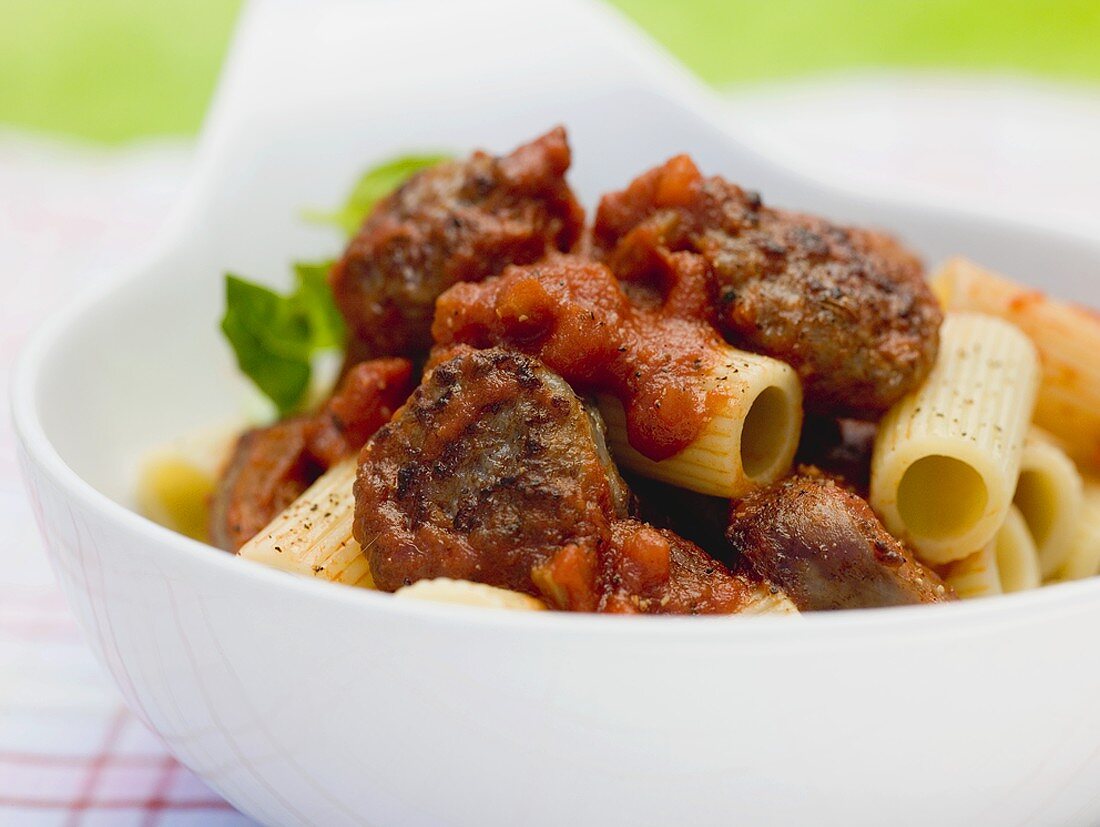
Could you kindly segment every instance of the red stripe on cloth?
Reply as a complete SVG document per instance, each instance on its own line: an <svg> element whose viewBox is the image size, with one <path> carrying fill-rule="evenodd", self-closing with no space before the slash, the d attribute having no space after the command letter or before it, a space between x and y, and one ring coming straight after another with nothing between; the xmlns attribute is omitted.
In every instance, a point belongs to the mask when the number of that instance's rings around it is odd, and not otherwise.
<svg viewBox="0 0 1100 827"><path fill-rule="evenodd" d="M73 818L79 818L83 813L93 810L142 809L148 806L148 799L117 799L92 802L82 806L80 810L71 812L69 823L73 823ZM71 801L40 799L24 799L0 797L0 807L35 809L49 809L72 810L75 805ZM192 811L201 810L213 810L224 811L233 809L231 805L223 800L183 801L164 805L163 809Z"/></svg>
<svg viewBox="0 0 1100 827"><path fill-rule="evenodd" d="M83 814L91 805L103 771L113 757L113 752L125 727L129 713L124 707L120 707L113 716L105 732L102 744L98 753L90 757L84 781L76 797L68 805L71 813L66 821L66 827L76 827L82 819Z"/></svg>
<svg viewBox="0 0 1100 827"><path fill-rule="evenodd" d="M84 766L94 760L95 756L89 755L55 754L10 752L0 752L0 764L10 764L26 766L63 767ZM114 755L109 757L108 763L112 766L129 767L144 767L162 760L160 755Z"/></svg>
<svg viewBox="0 0 1100 827"><path fill-rule="evenodd" d="M141 827L154 827L160 821L161 811L168 806L167 797L178 766L177 762L170 756L165 756L160 776L149 800L145 806L147 811Z"/></svg>

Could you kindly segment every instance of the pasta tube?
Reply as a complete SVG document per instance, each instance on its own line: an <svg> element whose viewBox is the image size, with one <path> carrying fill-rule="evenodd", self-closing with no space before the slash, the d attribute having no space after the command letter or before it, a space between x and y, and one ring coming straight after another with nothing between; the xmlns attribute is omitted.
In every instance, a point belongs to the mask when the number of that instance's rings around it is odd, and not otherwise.
<svg viewBox="0 0 1100 827"><path fill-rule="evenodd" d="M768 584L762 583L757 587L747 603L738 614L747 615L763 615L767 614L794 615L800 614L798 608L784 592L772 589Z"/></svg>
<svg viewBox="0 0 1100 827"><path fill-rule="evenodd" d="M1038 588L1041 584L1041 571L1038 550L1024 518L1019 509L1013 505L1009 510L1005 520L994 541L995 555L1002 591L1007 593Z"/></svg>
<svg viewBox="0 0 1100 827"><path fill-rule="evenodd" d="M943 573L943 581L953 589L959 598L964 600L1003 594L996 558L994 544L991 543L981 549L947 566Z"/></svg>
<svg viewBox="0 0 1100 827"><path fill-rule="evenodd" d="M1093 478L1085 478L1083 486L1083 501L1074 537L1066 560L1056 579L1063 580L1073 580L1093 576L1100 573L1100 481Z"/></svg>
<svg viewBox="0 0 1100 827"><path fill-rule="evenodd" d="M945 572L944 580L954 588L960 598L966 599L1037 588L1042 584L1038 553L1023 516L1013 505L1008 511L1005 521L993 541L977 552L950 565Z"/></svg>
<svg viewBox="0 0 1100 827"><path fill-rule="evenodd" d="M207 429L175 439L170 443L151 452L143 458L136 487L136 506L144 516L175 531L204 542L208 540L209 501L216 488L217 479L241 428L239 422L230 425Z"/></svg>
<svg viewBox="0 0 1100 827"><path fill-rule="evenodd" d="M394 596L400 598L492 608L498 608L514 610L546 610L546 604L534 597L522 593L475 582L445 578L436 578L418 581L395 591Z"/></svg>
<svg viewBox="0 0 1100 827"><path fill-rule="evenodd" d="M923 387L899 401L882 419L872 455L870 502L890 532L907 542L923 561L936 565L956 561L989 543L1004 522L1016 488L1024 442L1035 403L1039 372L1035 348L1022 332L1002 320L978 314L949 314L942 327L939 357Z"/></svg>
<svg viewBox="0 0 1100 827"><path fill-rule="evenodd" d="M356 472L356 459L349 458L332 467L262 531L238 550L240 556L283 570L351 585L372 588L373 584L367 559L352 535L354 512L353 484Z"/></svg>
<svg viewBox="0 0 1100 827"><path fill-rule="evenodd" d="M164 453L147 458L141 467L137 490L137 505L140 513L157 523L185 535L203 542L208 541L208 504L216 488L216 476L182 456Z"/></svg>
<svg viewBox="0 0 1100 827"><path fill-rule="evenodd" d="M1022 453L1020 473L1013 502L1019 509L1035 542L1043 578L1050 578L1066 563L1077 530L1082 503L1082 481L1075 465L1050 438L1037 429L1033 429L1026 442Z"/></svg>
<svg viewBox="0 0 1100 827"><path fill-rule="evenodd" d="M954 259L945 264L933 281L934 290L948 311L974 311L997 315L1016 325L1031 337L1037 349L1042 367L1042 377L1035 413L1035 422L1065 442L1067 452L1076 460L1100 469L1100 358L1100 318L1088 311L1047 298L1039 292L1019 285L963 259Z"/></svg>
<svg viewBox="0 0 1100 827"><path fill-rule="evenodd" d="M753 488L773 482L789 470L800 436L802 395L799 380L791 367L775 359L726 348L709 380L712 387L724 392L723 405L710 419L697 439L678 454L661 461L650 460L632 447L628 441L624 408L615 397L601 396L597 402L606 424L610 451L619 464L644 476L701 493L728 498L741 496Z"/></svg>

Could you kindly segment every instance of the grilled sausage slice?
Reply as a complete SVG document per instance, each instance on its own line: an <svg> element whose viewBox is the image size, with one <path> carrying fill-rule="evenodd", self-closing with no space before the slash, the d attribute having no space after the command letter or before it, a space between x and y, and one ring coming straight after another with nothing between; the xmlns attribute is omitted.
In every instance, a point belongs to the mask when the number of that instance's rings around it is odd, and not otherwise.
<svg viewBox="0 0 1100 827"><path fill-rule="evenodd" d="M731 544L757 572L786 591L798 608L804 611L878 607L939 602L955 598L951 591L934 572L916 561L897 540L888 534L865 501L828 478L811 472L792 476L766 488L755 491L734 505L726 535Z"/></svg>
<svg viewBox="0 0 1100 827"><path fill-rule="evenodd" d="M430 330L435 300L447 287L462 281L479 281L513 263L530 263L541 259L549 250L569 250L581 235L585 214L564 179L572 158L564 129L558 128L500 158L478 151L463 161L445 162L421 172L377 204L330 274L336 301L350 329L349 351L353 360L386 356L422 357L431 346Z"/></svg>

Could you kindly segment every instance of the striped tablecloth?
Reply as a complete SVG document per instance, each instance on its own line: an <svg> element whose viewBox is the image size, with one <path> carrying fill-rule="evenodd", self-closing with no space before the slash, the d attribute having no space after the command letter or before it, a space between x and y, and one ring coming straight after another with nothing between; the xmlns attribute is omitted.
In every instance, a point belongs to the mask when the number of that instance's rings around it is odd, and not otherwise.
<svg viewBox="0 0 1100 827"><path fill-rule="evenodd" d="M730 97L731 116L743 134L789 162L851 186L942 198L1100 234L1094 195L1100 190L1100 94L1044 87L1021 81L901 75L843 79L820 83L744 90ZM0 415L0 643L0 825L237 825L249 822L171 758L158 741L123 707L119 695L86 650L48 571L19 484L9 420ZM11 364L19 345L45 313L73 291L118 266L155 232L187 174L189 151L185 145L148 145L116 152L96 151L0 132L0 409L6 410Z"/></svg>
<svg viewBox="0 0 1100 827"><path fill-rule="evenodd" d="M125 261L155 232L185 180L190 149L182 144L147 146L119 153L89 150L11 134L0 134L0 409L0 555L0 763L0 825L50 825L241 825L250 823L167 753L161 743L124 707L119 694L86 648L48 569L18 477L7 402L12 362L18 347L45 313L71 293Z"/></svg>

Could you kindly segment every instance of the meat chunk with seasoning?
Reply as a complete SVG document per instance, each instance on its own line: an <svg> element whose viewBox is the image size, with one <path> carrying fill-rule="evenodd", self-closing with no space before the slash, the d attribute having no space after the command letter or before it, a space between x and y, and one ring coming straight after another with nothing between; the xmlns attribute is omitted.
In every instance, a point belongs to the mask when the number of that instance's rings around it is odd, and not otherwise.
<svg viewBox="0 0 1100 827"><path fill-rule="evenodd" d="M601 422L563 380L531 356L498 348L478 350L458 346L432 368L407 404L363 448L355 487L356 507L354 535L367 554L376 586L389 592L422 579L441 577L470 580L535 595L557 610L621 612L735 612L747 603L755 587L749 579L733 574L683 538L629 519L630 495L606 452Z"/></svg>
<svg viewBox="0 0 1100 827"><path fill-rule="evenodd" d="M602 610L619 613L728 614L742 612L755 598L759 581L755 578L735 574L696 545L667 529L658 529L638 521L617 521L612 528L612 553L605 556L601 578L605 594Z"/></svg>
<svg viewBox="0 0 1100 827"><path fill-rule="evenodd" d="M634 285L633 294L682 314L705 317L734 345L787 361L802 378L808 410L812 412L874 419L925 379L936 357L942 312L924 279L920 260L896 241L881 233L837 225L818 217L766 207L758 195L718 177L704 177L687 155L681 155L635 179L626 189L603 197L594 224L594 251L621 279Z"/></svg>
<svg viewBox="0 0 1100 827"><path fill-rule="evenodd" d="M733 505L727 536L732 547L755 571L784 590L801 611L879 607L938 602L954 599L954 594L932 570L919 563L883 527L865 501L828 478L810 469L750 494Z"/></svg>
<svg viewBox="0 0 1100 827"><path fill-rule="evenodd" d="M478 151L463 161L445 162L416 174L400 188L377 204L330 273L332 289L350 332L349 352L362 359L383 356L424 356L431 346L430 329L436 297L456 282L481 280L510 264L536 262L549 251L570 249L582 235L584 212L564 179L572 158L564 129L558 128L500 158Z"/></svg>
<svg viewBox="0 0 1100 827"><path fill-rule="evenodd" d="M431 370L398 415L374 435L362 453L355 487L356 509L354 535L368 554L375 583L383 590L393 590L421 579L450 576L535 594L531 568L545 563L557 549L574 548L588 556L608 541L611 520L626 515L627 493L603 446L600 428L567 384L535 360L512 351L463 349Z"/></svg>
<svg viewBox="0 0 1100 827"><path fill-rule="evenodd" d="M358 364L346 373L334 395L315 413L285 420L270 426L249 430L240 437L220 478L211 503L209 529L212 544L229 551L236 551L303 493L323 472L343 458L354 454L404 401L412 390L412 364L405 359L382 359Z"/></svg>

